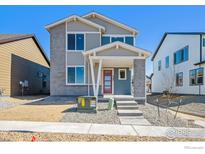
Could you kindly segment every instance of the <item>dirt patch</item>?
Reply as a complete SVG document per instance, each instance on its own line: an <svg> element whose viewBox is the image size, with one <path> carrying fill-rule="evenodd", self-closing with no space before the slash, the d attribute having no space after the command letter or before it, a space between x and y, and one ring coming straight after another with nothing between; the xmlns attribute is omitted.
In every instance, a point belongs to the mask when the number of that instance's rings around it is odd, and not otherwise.
<svg viewBox="0 0 205 154"><path fill-rule="evenodd" d="M185 138L169 139L165 137L157 137L137 136L126 136L100 135L90 135L74 134L54 133L29 133L9 132L0 132L0 141L43 141L47 142L54 141L168 141L181 141L185 142L190 141L205 141L205 139L197 139Z"/></svg>
<svg viewBox="0 0 205 154"><path fill-rule="evenodd" d="M39 95L37 96L24 96L10 97L0 97L0 102L11 103L20 103L20 104L29 102L30 101L46 97L48 96L43 95Z"/></svg>
<svg viewBox="0 0 205 154"><path fill-rule="evenodd" d="M35 121L52 122L58 122L64 115L65 114L64 111L67 110L73 106L74 105L68 104L70 105L20 105L6 110L2 110L0 113L0 120L8 120L27 121Z"/></svg>

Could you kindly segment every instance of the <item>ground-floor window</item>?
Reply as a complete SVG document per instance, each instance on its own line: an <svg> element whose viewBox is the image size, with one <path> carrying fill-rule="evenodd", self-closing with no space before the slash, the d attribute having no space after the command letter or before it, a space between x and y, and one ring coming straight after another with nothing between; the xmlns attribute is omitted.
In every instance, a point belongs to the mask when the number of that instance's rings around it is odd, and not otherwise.
<svg viewBox="0 0 205 154"><path fill-rule="evenodd" d="M189 77L190 75L189 79L190 77L190 85L199 85L203 84L203 76L204 72L203 68L200 68L196 69L190 70Z"/></svg>
<svg viewBox="0 0 205 154"><path fill-rule="evenodd" d="M118 80L126 80L126 69L119 69L118 72Z"/></svg>
<svg viewBox="0 0 205 154"><path fill-rule="evenodd" d="M177 73L176 76L176 86L183 86L183 72L179 72L181 73Z"/></svg>
<svg viewBox="0 0 205 154"><path fill-rule="evenodd" d="M68 67L67 68L67 84L84 84L84 66L70 66Z"/></svg>

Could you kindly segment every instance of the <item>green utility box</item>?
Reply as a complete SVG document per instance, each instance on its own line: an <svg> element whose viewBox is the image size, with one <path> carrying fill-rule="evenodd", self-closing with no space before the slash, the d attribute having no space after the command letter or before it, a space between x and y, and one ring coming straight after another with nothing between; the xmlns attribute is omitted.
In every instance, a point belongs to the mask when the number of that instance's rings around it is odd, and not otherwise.
<svg viewBox="0 0 205 154"><path fill-rule="evenodd" d="M108 110L113 110L114 106L114 98L110 98L109 101L108 106Z"/></svg>
<svg viewBox="0 0 205 154"><path fill-rule="evenodd" d="M78 97L76 101L77 101L77 111L80 112L84 112L91 113L89 112L96 113L96 105L97 107L96 101L96 97L92 96L82 96Z"/></svg>

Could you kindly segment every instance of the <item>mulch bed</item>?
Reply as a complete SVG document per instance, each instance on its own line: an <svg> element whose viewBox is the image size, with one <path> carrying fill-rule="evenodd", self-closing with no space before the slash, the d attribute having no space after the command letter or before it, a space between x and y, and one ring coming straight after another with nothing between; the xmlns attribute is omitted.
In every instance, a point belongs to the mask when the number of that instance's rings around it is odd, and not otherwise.
<svg viewBox="0 0 205 154"><path fill-rule="evenodd" d="M137 136L123 136L103 135L90 135L74 134L54 133L33 133L9 132L0 132L0 141L17 141L36 142L40 141L43 142L62 141L131 141L162 141L167 142L176 141L180 141L184 142L191 141L195 142L196 141L205 141L205 139L197 139L183 138L169 139L165 137L157 137Z"/></svg>

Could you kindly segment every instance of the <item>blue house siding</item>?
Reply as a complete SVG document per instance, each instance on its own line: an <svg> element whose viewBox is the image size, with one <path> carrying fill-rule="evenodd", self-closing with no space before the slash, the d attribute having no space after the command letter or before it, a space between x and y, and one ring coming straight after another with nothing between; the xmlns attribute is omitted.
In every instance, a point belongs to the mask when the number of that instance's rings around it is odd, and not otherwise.
<svg viewBox="0 0 205 154"><path fill-rule="evenodd" d="M117 95L131 95L131 72L128 67L127 69L126 67L127 75L126 73L127 77L127 80L118 80L118 70L122 68L114 68L114 94Z"/></svg>

